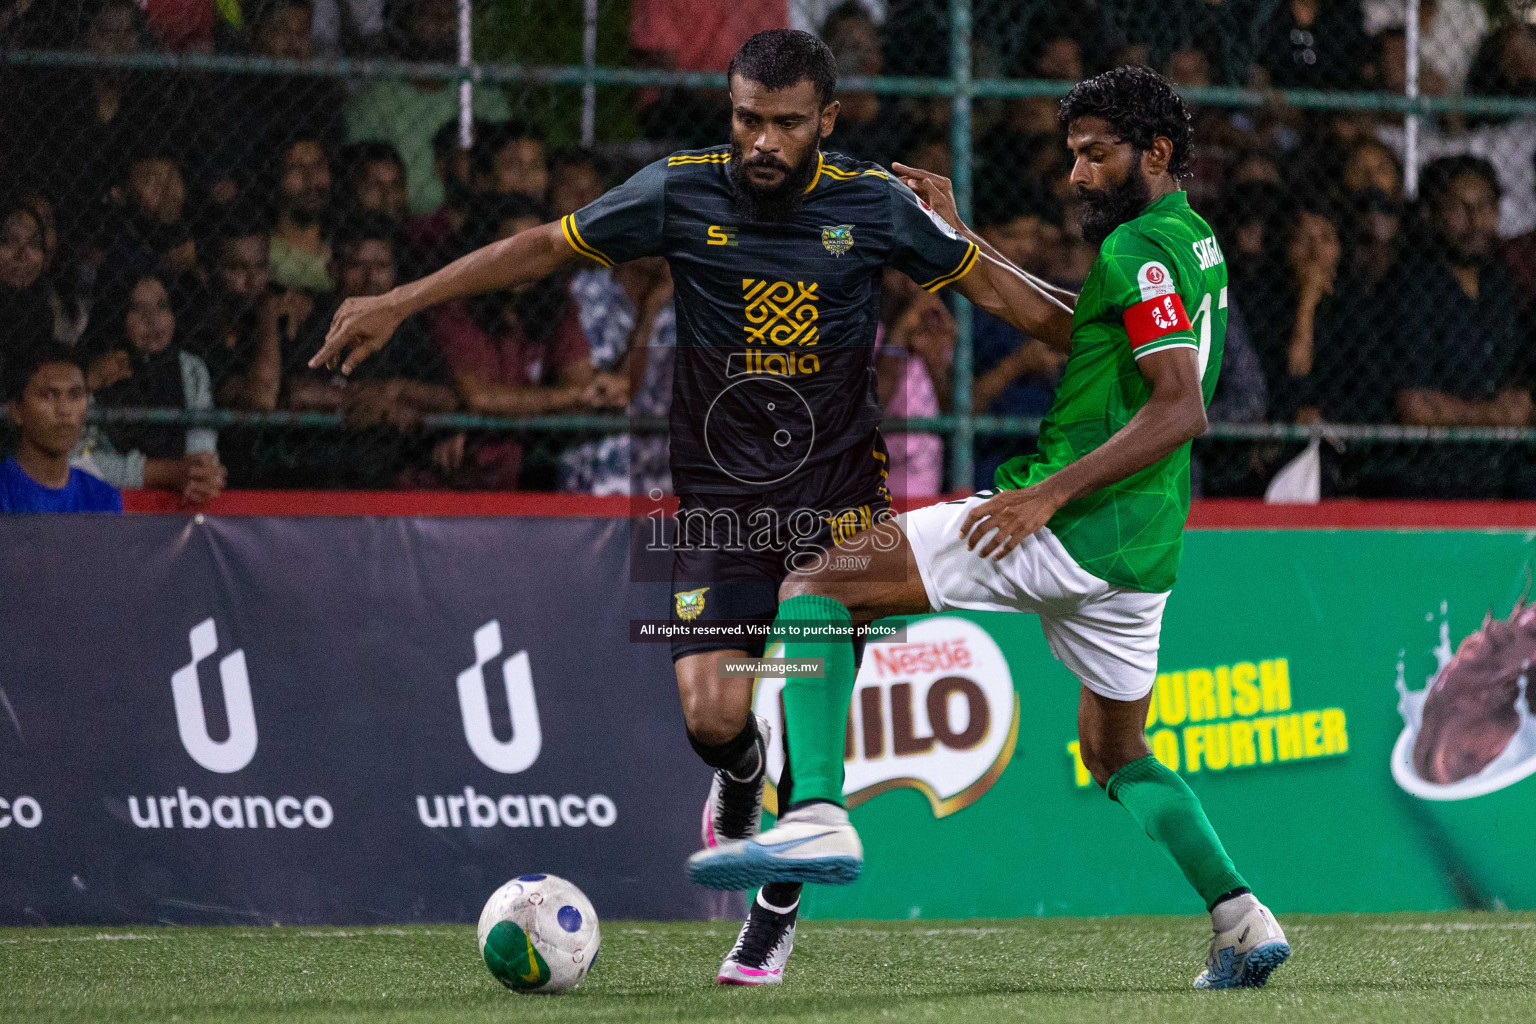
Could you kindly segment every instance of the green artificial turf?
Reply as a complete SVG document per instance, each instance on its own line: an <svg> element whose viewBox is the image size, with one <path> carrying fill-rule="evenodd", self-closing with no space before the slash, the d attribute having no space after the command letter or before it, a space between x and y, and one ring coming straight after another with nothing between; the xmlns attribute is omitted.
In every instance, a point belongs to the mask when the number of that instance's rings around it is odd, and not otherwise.
<svg viewBox="0 0 1536 1024"><path fill-rule="evenodd" d="M688 1021L712 1022L933 1020L947 1024L1080 1021L1144 1023L1201 1021L1380 1022L1536 1021L1536 914L1328 916L1289 915L1282 919L1296 953L1263 991L1195 992L1189 986L1204 957L1203 918L1028 919L1007 921L811 922L803 924L784 986L770 990L721 989L712 984L715 968L735 937L736 923L607 922L597 968L577 991L557 997L523 996L501 989L478 960L472 927L453 925L370 928L69 928L0 930L0 1021L353 1021L357 1022Z"/></svg>

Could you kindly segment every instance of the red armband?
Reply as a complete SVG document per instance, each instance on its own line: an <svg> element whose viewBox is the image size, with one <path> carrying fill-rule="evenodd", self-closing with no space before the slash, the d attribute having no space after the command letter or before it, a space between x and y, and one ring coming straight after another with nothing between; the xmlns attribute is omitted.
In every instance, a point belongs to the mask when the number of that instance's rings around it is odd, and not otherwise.
<svg viewBox="0 0 1536 1024"><path fill-rule="evenodd" d="M1174 333L1193 330L1181 299L1177 293L1169 293L1139 302L1127 308L1123 315L1123 321L1133 350Z"/></svg>

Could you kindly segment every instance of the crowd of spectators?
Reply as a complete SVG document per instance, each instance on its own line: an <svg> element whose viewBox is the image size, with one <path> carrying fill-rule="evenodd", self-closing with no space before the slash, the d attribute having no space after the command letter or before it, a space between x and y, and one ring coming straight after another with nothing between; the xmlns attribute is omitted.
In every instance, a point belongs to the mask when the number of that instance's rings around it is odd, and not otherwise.
<svg viewBox="0 0 1536 1024"><path fill-rule="evenodd" d="M664 262L577 268L551 280L445 307L403 324L395 341L349 379L307 367L339 303L430 272L470 249L582 207L647 157L725 139L725 100L714 90L636 89L631 138L592 151L555 147L517 91L477 85L466 141L457 85L443 80L10 66L0 76L12 101L0 109L0 375L35 362L22 350L45 342L70 355L95 406L340 414L346 429L97 421L80 429L70 460L117 486L167 488L197 502L228 486L542 488L617 494L668 488L664 439L646 433L571 437L425 429L422 418L443 411L509 417L584 412L665 416L676 327ZM1405 194L1403 117L1390 111L1285 104L1197 108L1197 161L1186 183L1193 206L1215 226L1230 272L1226 356L1212 421L1530 426L1536 246L1536 117L1427 117L1418 196ZM1406 75L1402 0L973 0L975 75L1069 82L1111 65L1147 62L1182 86L1239 85L1265 89L1402 91ZM451 0L0 0L0 46L120 54L155 51L238 53L302 63L327 54L452 62L458 53L458 12ZM789 24L821 32L845 76L948 74L948 4L939 0L631 0L631 60L641 66L718 71L750 32ZM976 101L974 226L1023 268L1069 287L1082 283L1096 255L1080 234L1051 95ZM1536 97L1536 29L1476 0L1421 0L1421 91ZM1536 497L1536 478L1517 448L1490 444L1431 459L1407 445L1325 445L1325 492L1373 496ZM947 303L889 273L874 364L881 400L895 417L951 412L955 320ZM837 128L825 147L856 158L952 171L950 100L845 89ZM1038 418L1048 409L1063 362L1060 354L977 311L972 396L977 413ZM988 483L994 467L1032 442L1021 436L979 438L974 481L946 477L943 438L910 432L889 438L894 488L915 496ZM1197 484L1207 494L1258 494L1295 446L1232 442L1198 449Z"/></svg>

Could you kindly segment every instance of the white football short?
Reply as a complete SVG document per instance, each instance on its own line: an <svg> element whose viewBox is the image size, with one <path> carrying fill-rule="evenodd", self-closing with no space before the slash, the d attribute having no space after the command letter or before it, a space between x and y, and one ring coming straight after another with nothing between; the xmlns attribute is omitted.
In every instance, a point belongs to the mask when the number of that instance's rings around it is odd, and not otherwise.
<svg viewBox="0 0 1536 1024"><path fill-rule="evenodd" d="M1000 560L979 557L959 534L966 513L993 494L985 491L970 498L918 508L896 518L911 545L932 610L1014 610L1037 615L1052 653L1089 689L1112 700L1135 701L1145 696L1154 687L1162 618L1169 592L1151 593L1117 588L1081 568L1049 529L1041 529Z"/></svg>

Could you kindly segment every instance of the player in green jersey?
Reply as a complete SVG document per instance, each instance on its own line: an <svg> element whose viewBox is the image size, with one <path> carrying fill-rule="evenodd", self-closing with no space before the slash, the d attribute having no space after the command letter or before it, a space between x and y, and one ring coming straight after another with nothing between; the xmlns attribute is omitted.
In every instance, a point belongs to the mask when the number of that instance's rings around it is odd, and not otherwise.
<svg viewBox="0 0 1536 1024"><path fill-rule="evenodd" d="M1052 651L1079 679L1079 751L1094 778L1174 860L1212 915L1213 934L1206 968L1196 987L1261 986L1291 952L1281 929L1235 869L1192 790L1149 752L1144 731L1156 670L1162 614L1179 565L1189 501L1189 442L1203 432L1220 365L1227 315L1227 272L1220 247L1177 183L1192 157L1190 111L1169 83L1147 68L1119 68L1078 84L1063 101L1058 116L1075 160L1071 178L1081 203L1084 236L1102 248L1079 297L1036 282L1041 292L1073 308L1068 361L1034 455L1014 459L997 470L995 490L913 511L848 539L819 569L793 574L781 585L778 623L848 625L884 616L956 609L1010 610L1037 613ZM851 645L843 640L798 641L786 633L783 653L788 660L824 659L824 679L789 677L782 693L797 799L775 828L749 840L702 851L690 860L690 873L705 884L744 885L770 881L849 881L859 873L863 851L841 805L844 726L856 674ZM896 165L908 184L998 265L1002 258L959 221L946 178Z"/></svg>

